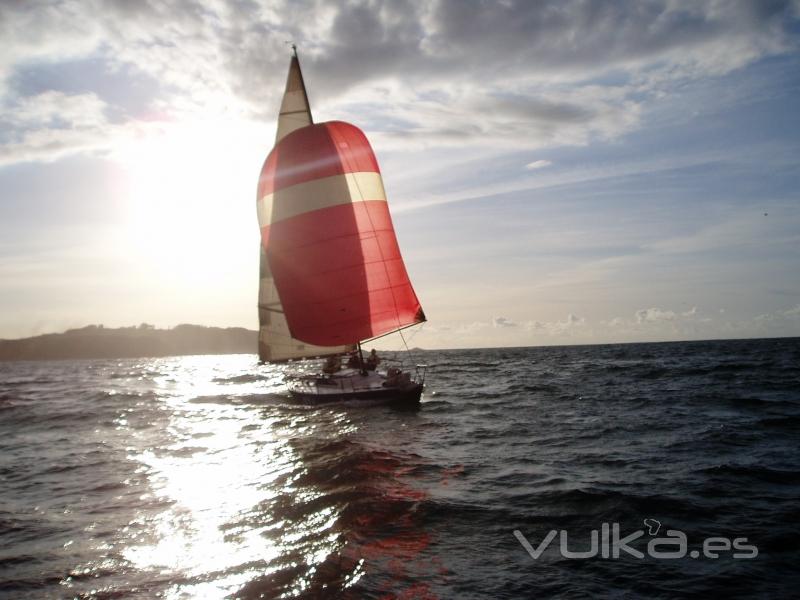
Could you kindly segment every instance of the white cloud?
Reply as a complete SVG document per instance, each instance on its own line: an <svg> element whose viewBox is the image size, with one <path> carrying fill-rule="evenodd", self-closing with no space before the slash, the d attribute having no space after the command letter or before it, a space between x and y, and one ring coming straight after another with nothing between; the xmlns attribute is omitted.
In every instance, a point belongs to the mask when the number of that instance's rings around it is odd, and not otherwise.
<svg viewBox="0 0 800 600"><path fill-rule="evenodd" d="M616 317L602 323L612 329L623 330L630 332L640 330L644 325L644 330L656 330L660 328L665 333L669 331L674 332L682 331L682 328L695 326L712 322L712 318L702 315L697 306L681 312L654 307L636 310L632 318ZM690 333L691 329L684 330Z"/></svg>
<svg viewBox="0 0 800 600"><path fill-rule="evenodd" d="M692 308L682 312L676 312L672 310L667 310L655 307L637 310L634 315L634 319L637 324L652 324L662 322L687 321L706 322L711 320L707 317L700 317L698 313L698 308L694 305ZM615 326L622 325L626 323L624 319L615 318L611 321Z"/></svg>
<svg viewBox="0 0 800 600"><path fill-rule="evenodd" d="M764 323L768 322L793 321L800 320L800 303L788 309L778 310L773 312L761 314L754 317L754 321Z"/></svg>
<svg viewBox="0 0 800 600"><path fill-rule="evenodd" d="M615 317L610 320L604 323L609 327L614 328L620 327L626 325L626 321L620 317Z"/></svg>
<svg viewBox="0 0 800 600"><path fill-rule="evenodd" d="M800 304L797 305L782 312L783 316L787 317L792 318L800 317Z"/></svg>
<svg viewBox="0 0 800 600"><path fill-rule="evenodd" d="M498 328L505 328L515 327L519 326L512 320L508 318L500 316L495 316L497 317L493 317L492 322L493 327Z"/></svg>
<svg viewBox="0 0 800 600"><path fill-rule="evenodd" d="M524 166L528 170L534 170L544 168L552 165L552 161L540 159L529 163Z"/></svg>
<svg viewBox="0 0 800 600"><path fill-rule="evenodd" d="M44 160L54 160L64 155L79 152L90 153L94 151L108 149L114 138L124 132L124 127L110 123L106 115L107 104L93 93L68 95L61 92L49 91L28 98L18 106L4 114L0 120L6 131L6 143L0 146L0 165L19 161Z"/></svg>
<svg viewBox="0 0 800 600"><path fill-rule="evenodd" d="M534 332L543 332L552 336L569 335L572 330L578 327L582 326L586 323L586 319L582 318L570 313L563 321L542 322L537 320L529 321L525 324L525 328Z"/></svg>
<svg viewBox="0 0 800 600"><path fill-rule="evenodd" d="M459 335L472 334L479 331L489 327L489 323L485 321L475 321L468 323L462 323L455 327L455 332Z"/></svg>
<svg viewBox="0 0 800 600"><path fill-rule="evenodd" d="M48 91L31 97L27 97L24 102L4 115L3 120L17 127L27 126L40 127L54 121L59 121L74 127L94 127L107 124L104 113L107 107L106 103L99 99L95 93L68 95L62 92Z"/></svg>
<svg viewBox="0 0 800 600"><path fill-rule="evenodd" d="M636 310L635 317L637 323L668 321L675 319L675 313L670 310L664 310L654 307L652 308Z"/></svg>

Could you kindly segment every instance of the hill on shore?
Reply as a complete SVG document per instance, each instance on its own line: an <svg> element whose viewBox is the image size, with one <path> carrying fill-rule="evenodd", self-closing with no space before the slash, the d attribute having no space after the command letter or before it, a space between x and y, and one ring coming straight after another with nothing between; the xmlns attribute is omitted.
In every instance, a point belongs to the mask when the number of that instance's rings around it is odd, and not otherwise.
<svg viewBox="0 0 800 600"><path fill-rule="evenodd" d="M183 324L170 329L159 329L144 323L136 327L106 328L101 325L93 325L56 334L48 334L13 340L0 340L0 360L41 360L62 359L151 357L181 355L253 353L257 351L257 332L243 328L222 328Z"/></svg>

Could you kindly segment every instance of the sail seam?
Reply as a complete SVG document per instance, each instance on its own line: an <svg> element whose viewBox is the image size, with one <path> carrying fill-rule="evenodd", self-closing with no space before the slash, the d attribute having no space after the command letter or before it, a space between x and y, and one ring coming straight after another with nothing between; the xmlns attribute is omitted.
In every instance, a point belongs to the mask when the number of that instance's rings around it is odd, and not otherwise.
<svg viewBox="0 0 800 600"><path fill-rule="evenodd" d="M323 271L318 271L311 274L315 276L323 276L350 270L357 268L362 265L372 265L390 262L401 262L403 258L397 258L386 261L378 260L368 261L370 262L364 261L364 262L343 267L339 267ZM398 284L400 285L388 286L391 287L402 287L408 284ZM383 290L388 288L379 288Z"/></svg>
<svg viewBox="0 0 800 600"><path fill-rule="evenodd" d="M328 237L323 239L300 245L293 246L294 250L308 248L312 246L321 244L328 241L341 239L349 237L358 237L362 239L360 234L347 233L341 235ZM374 229L375 232L392 232L392 228L384 228L382 229ZM380 261L373 261L376 262L387 262L382 257ZM400 258L396 259L390 259L393 260L403 260ZM379 202L386 202L382 200Z"/></svg>
<svg viewBox="0 0 800 600"><path fill-rule="evenodd" d="M293 246L293 249L297 249L308 248L312 246L321 244L321 243L333 240L341 239L349 237L359 237L360 239L364 239L358 234L349 233L336 236L325 238L317 241L306 243L307 244ZM391 232L391 229L376 229L375 231ZM380 261L374 261L377 262L382 262Z"/></svg>
<svg viewBox="0 0 800 600"><path fill-rule="evenodd" d="M373 288L372 292L373 291L378 292L389 290L393 290L398 289L405 287L410 287L410 284L402 284L398 285L387 286L380 288ZM350 294L339 296L332 296L331 298L334 300L339 300L347 298L356 296L360 296L363 292L363 290L358 292ZM308 302L307 304L311 306L316 305L323 304L323 305L327 302ZM379 313L369 313L372 314L381 314ZM395 312L398 312L395 307Z"/></svg>

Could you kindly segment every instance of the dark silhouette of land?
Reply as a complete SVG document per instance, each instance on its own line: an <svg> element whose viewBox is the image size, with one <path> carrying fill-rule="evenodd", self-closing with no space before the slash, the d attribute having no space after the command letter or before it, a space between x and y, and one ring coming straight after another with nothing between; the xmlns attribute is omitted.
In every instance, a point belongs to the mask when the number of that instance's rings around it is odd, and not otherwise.
<svg viewBox="0 0 800 600"><path fill-rule="evenodd" d="M157 329L153 326L144 323L136 327L106 328L101 325L93 325L56 334L49 334L15 340L0 340L0 361L100 358L125 358L204 354L257 353L257 332L243 328L222 328L183 324L170 329Z"/></svg>

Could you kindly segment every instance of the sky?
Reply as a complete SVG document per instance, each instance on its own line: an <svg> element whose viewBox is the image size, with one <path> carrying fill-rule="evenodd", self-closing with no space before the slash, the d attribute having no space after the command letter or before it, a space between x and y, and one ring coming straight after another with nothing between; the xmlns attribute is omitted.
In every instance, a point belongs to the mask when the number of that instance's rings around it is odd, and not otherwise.
<svg viewBox="0 0 800 600"><path fill-rule="evenodd" d="M290 54L289 41L297 44L315 121L346 120L365 130L379 160L401 250L429 323L405 335L410 346L442 348L597 343L800 335L800 1L468 1L157 1L33 1L0 3L0 338L26 337L94 323L112 327L151 323L164 328L182 323L257 328L258 234L255 205L258 172L271 147Z"/></svg>

